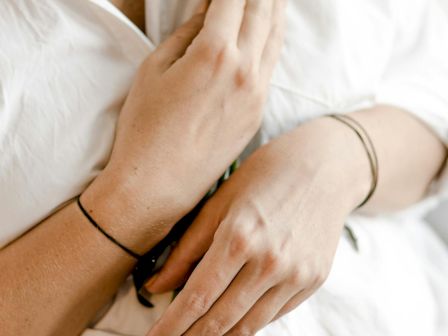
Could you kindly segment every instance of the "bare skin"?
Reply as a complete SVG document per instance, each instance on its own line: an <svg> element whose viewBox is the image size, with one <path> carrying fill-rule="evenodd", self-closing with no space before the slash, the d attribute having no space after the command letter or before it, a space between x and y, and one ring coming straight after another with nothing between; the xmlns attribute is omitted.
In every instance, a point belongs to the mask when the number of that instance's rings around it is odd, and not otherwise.
<svg viewBox="0 0 448 336"><path fill-rule="evenodd" d="M110 163L82 196L84 205L104 228L124 244L143 254L160 241L177 221L195 205L252 138L261 124L263 105L271 75L282 45L282 16L284 11L282 1L268 0L269 8L245 7L241 1L215 0L205 15L197 15L152 53L141 67L119 119L117 134ZM92 227L74 203L70 204L0 251L0 322L2 335L79 335L98 311L113 296L136 262ZM254 23L249 19L256 16L261 9L269 19ZM182 134L181 139L172 134Z"/></svg>
<svg viewBox="0 0 448 336"><path fill-rule="evenodd" d="M372 180L364 150L352 131L333 120L322 118L307 123L258 150L206 206L171 258L152 291L164 291L180 283L191 268L189 262L198 260L205 252L205 257L189 279L187 285L150 335L190 335L252 334L269 322L297 306L321 284L328 272L344 219L365 196ZM244 9L238 0L214 0L202 29L202 17L197 17L157 50L141 68L120 118L118 133L111 160L104 171L82 195L83 202L105 229L126 245L141 253L145 252L161 239L181 216L188 212L244 147L260 125L261 111L271 72L280 49L281 8L271 6L270 19L252 20L262 8L255 6ZM78 335L115 292L136 262L94 229L72 202L28 233L0 251L0 323L3 335ZM438 138L406 112L389 107L377 107L351 114L362 123L372 137L380 157L380 184L374 198L364 210L373 212L403 208L423 197L428 186L442 165L446 151ZM178 96L162 98L166 88L175 85ZM248 294L238 302L236 292ZM240 275L233 280L228 277L242 269ZM171 134L184 134L179 142ZM308 237L306 242L299 240L299 236ZM202 280L207 271L207 284Z"/></svg>
<svg viewBox="0 0 448 336"><path fill-rule="evenodd" d="M145 0L109 0L113 4L129 18L136 26L140 28L140 30L145 31Z"/></svg>
<svg viewBox="0 0 448 336"><path fill-rule="evenodd" d="M325 280L328 275L346 217L362 202L369 190L372 177L366 153L355 133L345 125L329 118L320 118L305 124L258 149L208 203L185 235L155 279L147 285L147 290L157 293L177 288L188 279L184 288L148 336L205 335L253 335L267 324L295 308L313 293ZM426 127L406 112L387 106L378 106L372 109L351 113L352 117L362 123L372 138L379 155L380 176L378 188L373 198L362 211L372 213L394 211L416 202L426 194L428 186L437 174L445 158L446 148Z"/></svg>

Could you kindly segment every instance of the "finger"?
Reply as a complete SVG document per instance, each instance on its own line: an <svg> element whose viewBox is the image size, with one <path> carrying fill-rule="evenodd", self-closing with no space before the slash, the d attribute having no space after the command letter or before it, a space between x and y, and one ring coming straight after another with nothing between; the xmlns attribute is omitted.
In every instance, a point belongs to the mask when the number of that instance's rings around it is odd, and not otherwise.
<svg viewBox="0 0 448 336"><path fill-rule="evenodd" d="M152 58L157 60L161 70L164 71L171 67L173 63L183 56L188 48L201 30L203 26L205 15L204 13L193 16L187 23L186 23L180 27L165 41L156 49L152 55Z"/></svg>
<svg viewBox="0 0 448 336"><path fill-rule="evenodd" d="M272 322L291 312L304 302L311 296L314 291L312 290L305 290L293 296L279 311L271 321Z"/></svg>
<svg viewBox="0 0 448 336"><path fill-rule="evenodd" d="M148 336L171 336L182 335L192 324L203 316L223 293L241 269L245 262L244 258L229 256L226 252L226 239L218 239L212 245L196 268L183 289L149 333Z"/></svg>
<svg viewBox="0 0 448 336"><path fill-rule="evenodd" d="M277 0L247 0L246 10L245 10L238 41L238 47L244 54L252 57L256 57L256 64L258 65L260 59L265 45L268 38L271 27L272 11L274 7L273 5Z"/></svg>
<svg viewBox="0 0 448 336"><path fill-rule="evenodd" d="M206 205L182 237L168 258L165 264L155 277L151 279L145 286L147 291L154 293L161 293L178 288L184 283L197 263L203 256L212 244L214 234L218 226L217 212L211 207Z"/></svg>
<svg viewBox="0 0 448 336"><path fill-rule="evenodd" d="M207 335L223 335L233 327L255 304L273 285L273 281L272 277L266 274L260 274L260 267L254 262L249 262L244 267L231 284L217 301L206 314L202 317L187 331L186 336ZM271 317L275 315L274 311Z"/></svg>
<svg viewBox="0 0 448 336"><path fill-rule="evenodd" d="M210 3L205 21L203 33L207 36L213 39L217 39L221 41L227 41L236 45L241 25L242 19L244 14L245 2L244 0L214 0Z"/></svg>
<svg viewBox="0 0 448 336"><path fill-rule="evenodd" d="M210 0L202 0L196 8L195 12L196 14L205 13L207 10L210 4Z"/></svg>
<svg viewBox="0 0 448 336"><path fill-rule="evenodd" d="M272 73L278 61L279 57L281 53L282 47L284 40L285 29L286 25L285 13L286 5L286 0L276 0L274 9L273 18L273 22L267 42L264 49L260 65L260 70L261 76L268 84L272 76Z"/></svg>
<svg viewBox="0 0 448 336"><path fill-rule="evenodd" d="M279 285L272 288L262 296L246 315L225 335L253 335L271 322L285 304L287 302L293 297L296 292L291 288L287 286L283 286Z"/></svg>

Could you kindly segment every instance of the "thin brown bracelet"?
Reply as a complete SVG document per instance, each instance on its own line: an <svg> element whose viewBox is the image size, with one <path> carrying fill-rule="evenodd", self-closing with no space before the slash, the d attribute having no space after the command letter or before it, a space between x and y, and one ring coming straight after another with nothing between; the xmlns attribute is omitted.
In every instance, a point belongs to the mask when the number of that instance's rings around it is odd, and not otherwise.
<svg viewBox="0 0 448 336"><path fill-rule="evenodd" d="M361 124L356 120L346 115L333 114L328 116L344 124L354 131L360 140L367 154L372 175L372 183L369 192L366 197L357 208L360 208L366 204L372 197L376 189L378 184L379 174L379 166L378 157L374 146L372 141L367 132Z"/></svg>
<svg viewBox="0 0 448 336"><path fill-rule="evenodd" d="M79 196L78 195L77 200L77 204L79 208L84 215L94 227L113 243L120 248L129 255L138 260L141 258L141 255L133 251L122 244L104 230L91 216L85 209L82 204Z"/></svg>

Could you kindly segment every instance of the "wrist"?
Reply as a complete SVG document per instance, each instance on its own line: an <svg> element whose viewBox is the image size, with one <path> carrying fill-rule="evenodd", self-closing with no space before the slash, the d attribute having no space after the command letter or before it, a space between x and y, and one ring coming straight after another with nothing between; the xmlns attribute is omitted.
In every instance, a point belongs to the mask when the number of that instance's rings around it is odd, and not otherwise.
<svg viewBox="0 0 448 336"><path fill-rule="evenodd" d="M313 174L314 178L321 187L320 194L326 201L338 206L343 211L348 214L358 207L363 202L371 187L372 175L367 153L360 140L349 127L331 118L319 118L311 121L297 128L294 132L300 148L295 147L297 154L302 156L303 164Z"/></svg>
<svg viewBox="0 0 448 336"><path fill-rule="evenodd" d="M119 171L106 168L92 183L84 192L81 197L83 206L97 223L109 234L116 238L122 244L142 255L153 247L166 236L172 227L182 215L175 205L174 198L162 193L164 189L156 181L152 183L150 178L146 179L143 194L141 185L137 187L134 182L132 176L120 173Z"/></svg>

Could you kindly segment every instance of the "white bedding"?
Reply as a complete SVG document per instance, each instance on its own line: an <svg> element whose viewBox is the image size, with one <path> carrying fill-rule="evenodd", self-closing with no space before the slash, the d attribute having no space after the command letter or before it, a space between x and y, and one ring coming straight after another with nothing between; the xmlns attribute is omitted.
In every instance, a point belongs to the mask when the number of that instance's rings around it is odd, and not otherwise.
<svg viewBox="0 0 448 336"><path fill-rule="evenodd" d="M148 39L105 0L1 0L0 5L0 149L2 157L0 164L0 247L17 238L68 200L79 194L103 167L111 149L116 119L136 69L145 56L182 21L189 16L197 0L147 0ZM283 56L273 78L262 129L246 152L307 120L327 113L346 112L378 103L386 103L401 106L424 121L447 142L448 138L448 63L448 24L434 1L418 0L289 0L288 32ZM358 239L360 250L356 252L347 237L342 237L333 269L328 280L319 292L295 311L260 332L259 336L283 335L342 336L448 336L448 250L421 218L441 197L434 196L421 204L395 216L371 218L352 217L349 221ZM120 290L106 315L84 335L111 335L142 336L169 303L170 294L156 296L154 310L139 306L129 280Z"/></svg>

